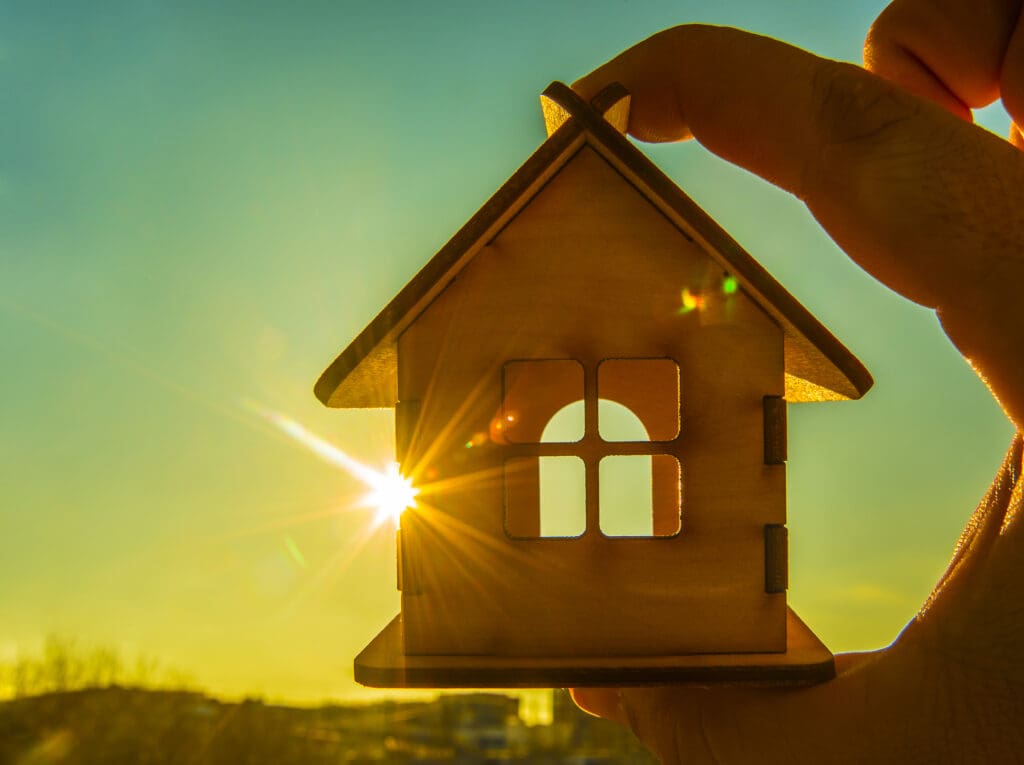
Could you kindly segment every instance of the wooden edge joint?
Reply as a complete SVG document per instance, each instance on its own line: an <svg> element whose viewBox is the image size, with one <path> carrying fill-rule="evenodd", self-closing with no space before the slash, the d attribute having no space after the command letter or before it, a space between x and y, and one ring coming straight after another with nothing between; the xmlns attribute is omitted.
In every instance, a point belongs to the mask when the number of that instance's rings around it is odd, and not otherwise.
<svg viewBox="0 0 1024 765"><path fill-rule="evenodd" d="M405 464L418 424L421 407L421 401L414 399L397 402L395 409L395 458L399 465Z"/></svg>
<svg viewBox="0 0 1024 765"><path fill-rule="evenodd" d="M419 562L411 549L414 542L412 536L407 533L407 529L400 527L396 532L396 555L397 577L397 589L405 595L416 595L422 593L421 579L419 566ZM410 512L403 515L403 521L409 521Z"/></svg>
<svg viewBox="0 0 1024 765"><path fill-rule="evenodd" d="M624 134L628 131L631 97L627 89L618 82L613 82L600 91L591 101L590 105L593 110L604 117L607 122L620 133Z"/></svg>
<svg viewBox="0 0 1024 765"><path fill-rule="evenodd" d="M764 447L764 464L769 465L784 465L788 457L787 420L787 405L785 399L780 396L767 395L763 397Z"/></svg>
<svg viewBox="0 0 1024 765"><path fill-rule="evenodd" d="M403 557L402 531L399 527L396 531L396 571L397 591L402 592L405 588Z"/></svg>
<svg viewBox="0 0 1024 765"><path fill-rule="evenodd" d="M765 554L765 593L778 593L785 592L788 588L788 530L784 524L766 524L764 528Z"/></svg>
<svg viewBox="0 0 1024 765"><path fill-rule="evenodd" d="M570 112L566 109L556 100L550 96L547 90L540 96L541 107L547 137L551 136L570 118Z"/></svg>
<svg viewBox="0 0 1024 765"><path fill-rule="evenodd" d="M610 83L595 95L587 105L568 85L555 81L545 89L540 98L547 136L551 136L566 122L573 116L579 116L588 109L601 117L620 133L625 134L628 128L630 105L630 95L624 86L617 82Z"/></svg>
<svg viewBox="0 0 1024 765"><path fill-rule="evenodd" d="M397 402L395 409L395 449L396 461L403 467L407 461L411 446L418 427L421 405L420 400L411 399ZM414 555L410 556L410 542L404 528L400 527L396 532L396 561L398 590L407 595L417 594L420 592L417 562ZM415 523L411 511L403 513L403 522L407 524Z"/></svg>

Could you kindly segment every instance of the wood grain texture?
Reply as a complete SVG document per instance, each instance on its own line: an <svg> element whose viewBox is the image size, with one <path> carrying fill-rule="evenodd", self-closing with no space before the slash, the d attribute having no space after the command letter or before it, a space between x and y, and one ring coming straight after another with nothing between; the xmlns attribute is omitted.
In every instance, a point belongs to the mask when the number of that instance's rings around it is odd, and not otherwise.
<svg viewBox="0 0 1024 765"><path fill-rule="evenodd" d="M621 133L625 134L628 128L631 100L629 92L619 83L611 83L594 96L589 105L595 113L602 115L605 121Z"/></svg>
<svg viewBox="0 0 1024 765"><path fill-rule="evenodd" d="M787 643L785 652L762 654L734 654L620 657L412 656L405 649L401 617L396 617L355 660L355 680L365 686L395 688L495 688L568 687L628 687L685 683L754 683L779 686L809 685L833 679L835 672L833 656L792 610L787 609Z"/></svg>
<svg viewBox="0 0 1024 765"><path fill-rule="evenodd" d="M779 396L765 396L763 400L764 420L764 461L766 465L781 465L785 463L788 457L788 436L787 405L785 399Z"/></svg>
<svg viewBox="0 0 1024 765"><path fill-rule="evenodd" d="M405 540L415 533L423 557L421 594L403 598L407 650L417 654L548 655L656 655L695 652L779 651L785 648L785 594L764 592L764 524L785 522L785 471L763 464L763 396L783 394L783 336L777 323L741 290L731 295L712 289L701 309L680 314L680 287L721 283L722 271L703 249L686 237L596 151L583 146L399 337L399 399L423 402L402 471L413 476L436 475L436 488L424 483L421 509L406 511ZM511 542L503 525L503 464L506 457L539 454L577 454L588 468L588 497L594 497L599 460L608 454L669 453L682 465L682 532L676 537L647 539L603 537L595 501L588 499L587 530L579 540L535 539ZM672 402L668 442L606 443L589 415L586 434L577 444L523 444L503 438L494 425L510 409L503 401L502 372L509 360L537 358L537 364L511 364L516 380L542 379L545 367L583 370L583 388L597 398L601 365L610 363L607 395L634 406L652 424L667 411L617 389L621 381L609 359L661 359L671 375L651 375L636 388L654 398L666 393ZM565 383L538 391L539 418L529 415L529 394L516 392L513 405L528 439L536 438L550 413L581 393L568 374ZM527 523L516 530L529 536L537 527ZM675 401L682 401L682 415L675 421ZM467 449L481 432L490 438ZM574 359L560 365L543 359Z"/></svg>
<svg viewBox="0 0 1024 765"><path fill-rule="evenodd" d="M395 409L395 460L400 463L407 461L408 450L418 423L421 404L418 400L411 399L397 402Z"/></svg>
<svg viewBox="0 0 1024 765"><path fill-rule="evenodd" d="M765 592L772 593L785 592L788 588L788 529L782 524L766 524L764 529L765 539Z"/></svg>

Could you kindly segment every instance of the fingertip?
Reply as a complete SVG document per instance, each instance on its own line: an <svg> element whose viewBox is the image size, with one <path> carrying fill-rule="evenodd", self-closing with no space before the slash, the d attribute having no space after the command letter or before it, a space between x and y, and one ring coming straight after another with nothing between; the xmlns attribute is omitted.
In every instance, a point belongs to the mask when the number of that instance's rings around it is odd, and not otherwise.
<svg viewBox="0 0 1024 765"><path fill-rule="evenodd" d="M629 722L623 706L621 690L614 688L571 688L570 694L575 704L583 711L594 716L604 718L625 724Z"/></svg>
<svg viewBox="0 0 1024 765"><path fill-rule="evenodd" d="M864 48L864 61L865 69L893 83L916 97L935 103L956 116L968 122L974 121L972 112L942 79L920 56L916 55L905 45L891 35L887 29L880 28L876 23L869 31Z"/></svg>
<svg viewBox="0 0 1024 765"><path fill-rule="evenodd" d="M600 90L603 86L607 84L601 76L602 67L574 81L571 85L572 90L576 92L584 101L589 102Z"/></svg>
<svg viewBox="0 0 1024 765"><path fill-rule="evenodd" d="M1012 80L1015 67L1009 66L1006 57L1012 48L1011 40L1018 25L1019 3L1000 0L980 0L976 2L935 2L931 0L893 0L882 12L871 26L865 41L864 60L867 69L896 83L917 96L933 101L956 115L969 120L971 109L986 106L1005 94L1007 73Z"/></svg>

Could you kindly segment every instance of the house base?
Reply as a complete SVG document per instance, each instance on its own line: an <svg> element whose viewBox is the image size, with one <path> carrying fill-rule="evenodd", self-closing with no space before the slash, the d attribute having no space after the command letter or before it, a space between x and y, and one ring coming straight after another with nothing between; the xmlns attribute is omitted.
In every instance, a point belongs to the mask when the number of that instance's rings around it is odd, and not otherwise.
<svg viewBox="0 0 1024 765"><path fill-rule="evenodd" d="M440 656L409 656L405 654L401 615L395 617L384 629L355 659L355 680L364 686L390 688L503 688L586 687L660 685L690 682L705 683L760 683L776 685L808 685L831 680L835 674L833 655L792 610L787 607L787 651L779 653L706 654L666 656L568 657L556 658L446 655Z"/></svg>

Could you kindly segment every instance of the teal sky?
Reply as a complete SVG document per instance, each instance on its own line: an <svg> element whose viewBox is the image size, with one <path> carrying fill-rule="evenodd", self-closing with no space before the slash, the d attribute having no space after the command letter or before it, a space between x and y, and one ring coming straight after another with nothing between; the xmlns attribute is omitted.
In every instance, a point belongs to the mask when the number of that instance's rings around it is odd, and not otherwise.
<svg viewBox="0 0 1024 765"><path fill-rule="evenodd" d="M716 2L403 2L213 3L140 1L100 3L0 2L0 359L0 663L56 634L160 657L219 694L258 692L277 699L369 698L352 683L351 659L398 609L391 533L366 534L372 512L345 509L366 490L271 427L246 402L283 413L371 465L383 465L392 456L391 414L326 410L313 399L312 383L334 356L515 169L544 138L537 95L553 79L571 81L628 45L664 27L690 20L735 25L794 42L828 57L858 61L864 32L884 3L723 0ZM860 357L876 378L876 388L861 402L796 406L790 409L789 511L792 544L791 603L835 651L876 647L889 642L923 599L946 563L960 529L990 480L1011 437L1010 425L927 312L891 294L845 259L796 200L692 145L647 147L647 153ZM998 108L986 110L983 123L1005 133L1006 117Z"/></svg>

